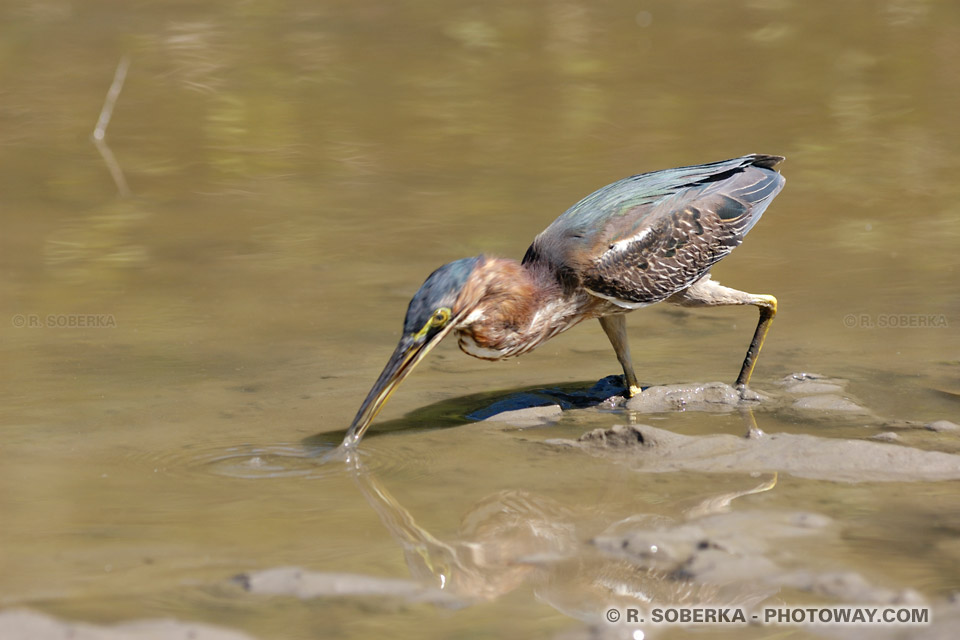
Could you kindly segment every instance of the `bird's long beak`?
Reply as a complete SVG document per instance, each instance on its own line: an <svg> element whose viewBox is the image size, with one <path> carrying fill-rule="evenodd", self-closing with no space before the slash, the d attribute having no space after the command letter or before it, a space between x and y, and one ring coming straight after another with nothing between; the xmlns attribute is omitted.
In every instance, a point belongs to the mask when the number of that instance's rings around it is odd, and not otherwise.
<svg viewBox="0 0 960 640"><path fill-rule="evenodd" d="M397 347L358 411L340 447L341 450L351 449L358 443L371 423L400 383L405 379L414 368L454 327L454 322L450 321L443 329L429 337L425 334L416 336L403 336Z"/></svg>

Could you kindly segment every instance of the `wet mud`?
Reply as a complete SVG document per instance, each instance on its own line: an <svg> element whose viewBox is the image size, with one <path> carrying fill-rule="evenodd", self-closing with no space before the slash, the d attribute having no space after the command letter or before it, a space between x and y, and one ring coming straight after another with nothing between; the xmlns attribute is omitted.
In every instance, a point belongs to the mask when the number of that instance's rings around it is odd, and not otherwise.
<svg viewBox="0 0 960 640"><path fill-rule="evenodd" d="M825 603L931 607L935 623L910 631L910 637L948 638L960 609L952 599L930 601L910 585L879 583L855 568L809 553L811 548L840 545L844 526L823 513L730 508L735 501L772 490L783 476L846 484L935 482L960 479L960 455L898 444L905 429L937 434L949 450L958 436L958 425L945 419L927 423L888 419L869 409L847 390L846 380L810 373L795 373L767 389L743 392L720 382L649 386L637 397L626 399L619 378L611 375L587 390L534 390L508 396L468 416L505 432L542 428L585 411L610 410L635 422L589 431L574 439L548 438L535 445L570 454L604 458L642 474L672 473L726 474L755 480L739 490L715 492L685 506L681 518L638 512L608 524L602 531L586 535L575 513L539 495L514 490L492 495L463 516L464 525L456 538L440 540L418 525L414 517L357 458L353 460L356 485L402 548L413 580L386 580L364 576L314 573L298 568L282 568L249 574L239 579L251 596L284 595L300 598L363 597L461 607L498 598L524 584L532 585L539 599L584 621L587 625L557 638L633 638L634 628L606 625L600 617L607 606L638 607L650 602L678 606L722 605L752 609L777 598L799 597ZM686 435L635 421L678 412L740 413L744 426L742 434ZM824 437L800 433L763 433L753 416L765 413L807 422L826 421L857 424L872 429L861 438ZM806 630L814 637L899 637L896 630L822 626ZM658 636L663 629L644 628L647 637Z"/></svg>
<svg viewBox="0 0 960 640"><path fill-rule="evenodd" d="M387 578L357 573L332 573L295 565L253 570L208 585L234 601L288 598L308 602L354 600L369 612L416 605L456 610L495 600L524 587L532 589L539 600L583 623L556 638L632 638L640 628L646 638L665 634L664 627L609 625L602 617L610 607L679 606L719 606L755 610L773 601L929 607L934 622L900 636L897 629L818 626L803 629L811 638L950 638L960 615L957 598L929 598L909 584L875 580L853 561L847 565L814 550L842 545L845 527L834 518L814 510L762 509L754 503L733 504L770 491L785 477L842 484L939 482L960 480L960 455L955 453L960 427L947 419L930 422L891 420L871 410L847 391L846 380L797 372L762 390L741 391L720 382L652 386L633 398L625 398L619 377L611 376L586 389L529 390L496 401L468 416L471 420L556 455L607 460L636 474L688 473L710 477L729 476L738 487L716 488L684 504L678 514L670 515L639 509L603 512L608 520L597 530L597 511L587 507L577 511L547 496L521 489L498 491L466 509L458 532L439 537L422 525L363 462L362 454L323 464L341 464L403 554L410 578ZM172 620L145 620L105 626L71 622L24 610L0 611L0 637L107 640L134 638L238 640L251 637L228 629ZM743 432L690 435L639 422L685 412L741 415ZM813 424L820 420L870 427L861 438L824 437L807 433L764 433L754 417L765 413ZM527 440L526 433L599 409L630 423L590 430L575 438ZM942 451L903 445L901 433L925 433L944 445Z"/></svg>
<svg viewBox="0 0 960 640"><path fill-rule="evenodd" d="M0 610L0 638L7 640L253 640L252 636L238 631L205 624L183 622L169 619L151 620L141 620L109 625L101 625L63 620L28 610Z"/></svg>

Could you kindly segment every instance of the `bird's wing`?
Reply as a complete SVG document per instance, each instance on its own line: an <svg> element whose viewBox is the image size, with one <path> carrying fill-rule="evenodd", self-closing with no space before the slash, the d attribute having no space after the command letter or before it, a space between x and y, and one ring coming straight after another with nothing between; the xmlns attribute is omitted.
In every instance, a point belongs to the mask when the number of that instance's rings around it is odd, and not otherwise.
<svg viewBox="0 0 960 640"><path fill-rule="evenodd" d="M540 261L549 264L565 283L584 287L591 293L624 307L633 308L657 302L692 284L740 243L784 184L784 179L773 169L782 157L754 155L731 160L638 175L609 185L588 196L561 216L536 238L523 262Z"/></svg>

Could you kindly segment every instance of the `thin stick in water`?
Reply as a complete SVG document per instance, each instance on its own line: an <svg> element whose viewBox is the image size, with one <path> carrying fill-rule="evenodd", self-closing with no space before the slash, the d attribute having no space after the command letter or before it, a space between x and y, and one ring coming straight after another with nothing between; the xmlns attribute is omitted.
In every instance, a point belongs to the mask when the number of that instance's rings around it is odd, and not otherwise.
<svg viewBox="0 0 960 640"><path fill-rule="evenodd" d="M130 195L130 191L122 170L114 155L105 141L106 129L110 122L115 104L123 87L129 65L129 59L125 54L120 60L115 72L113 81L108 91L95 128L91 136L92 141L103 158L121 196L126 197Z"/></svg>

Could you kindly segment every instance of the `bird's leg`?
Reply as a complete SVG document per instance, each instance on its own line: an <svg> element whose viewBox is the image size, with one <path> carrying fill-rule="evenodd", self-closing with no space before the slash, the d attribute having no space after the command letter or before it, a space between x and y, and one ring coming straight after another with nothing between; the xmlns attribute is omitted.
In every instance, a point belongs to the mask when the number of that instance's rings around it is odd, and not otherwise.
<svg viewBox="0 0 960 640"><path fill-rule="evenodd" d="M707 274L691 286L667 299L668 302L688 307L739 305L753 305L759 308L759 321L735 384L742 394L749 383L758 356L777 310L777 299L772 295L748 293L720 285Z"/></svg>
<svg viewBox="0 0 960 640"><path fill-rule="evenodd" d="M634 371L628 341L626 329L625 314L612 315L600 317L599 322L610 341L615 351L624 373L624 378L628 397L632 397L640 393L641 389Z"/></svg>
<svg viewBox="0 0 960 640"><path fill-rule="evenodd" d="M736 382L737 388L742 390L748 385L754 369L756 361L770 327L777 311L777 300L773 295L759 294L749 294L752 298L750 303L759 308L759 320Z"/></svg>

